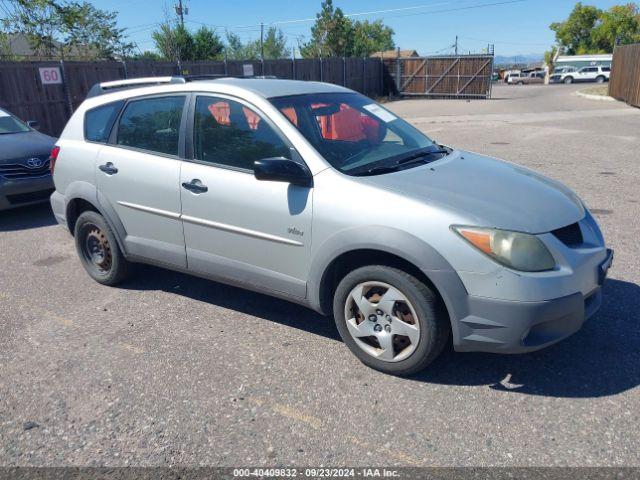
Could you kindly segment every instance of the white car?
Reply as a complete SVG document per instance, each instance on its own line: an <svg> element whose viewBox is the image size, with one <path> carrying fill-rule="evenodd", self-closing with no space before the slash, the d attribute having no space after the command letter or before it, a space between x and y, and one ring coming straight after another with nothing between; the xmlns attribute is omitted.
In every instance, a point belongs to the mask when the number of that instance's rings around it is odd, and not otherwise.
<svg viewBox="0 0 640 480"><path fill-rule="evenodd" d="M568 70L560 72L555 72L550 78L550 82L555 83L561 83L570 84L576 82L590 82L603 83L609 80L611 68L608 66L590 66L588 67L584 67L578 70Z"/></svg>

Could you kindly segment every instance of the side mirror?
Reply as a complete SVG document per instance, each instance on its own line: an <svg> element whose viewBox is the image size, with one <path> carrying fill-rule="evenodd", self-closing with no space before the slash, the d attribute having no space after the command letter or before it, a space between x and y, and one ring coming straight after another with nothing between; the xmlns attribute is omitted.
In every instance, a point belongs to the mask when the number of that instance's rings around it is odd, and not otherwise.
<svg viewBox="0 0 640 480"><path fill-rule="evenodd" d="M40 129L40 125L38 121L32 120L30 120L26 122L29 127L35 130L39 130Z"/></svg>
<svg viewBox="0 0 640 480"><path fill-rule="evenodd" d="M305 187L313 187L313 181L312 174L305 165L283 157L275 157L258 160L254 162L254 174L256 179L260 180L286 182L295 185Z"/></svg>

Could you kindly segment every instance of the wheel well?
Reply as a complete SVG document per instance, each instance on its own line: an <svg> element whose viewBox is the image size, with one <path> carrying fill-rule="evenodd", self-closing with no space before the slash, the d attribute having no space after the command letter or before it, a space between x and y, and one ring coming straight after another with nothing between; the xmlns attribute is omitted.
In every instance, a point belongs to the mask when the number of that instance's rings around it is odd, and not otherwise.
<svg viewBox="0 0 640 480"><path fill-rule="evenodd" d="M69 229L72 235L74 234L75 225L78 218L82 213L86 211L90 211L99 212L97 208L92 204L88 201L81 198L77 198L70 201L67 206L66 216Z"/></svg>
<svg viewBox="0 0 640 480"><path fill-rule="evenodd" d="M336 289L340 281L350 272L358 268L369 265L383 265L399 269L414 276L429 287L438 297L444 312L448 313L446 306L439 291L430 279L425 275L423 271L413 264L405 259L396 255L383 251L371 249L361 249L343 253L333 260L324 272L320 285L320 302L322 311L327 314L332 314L333 297Z"/></svg>

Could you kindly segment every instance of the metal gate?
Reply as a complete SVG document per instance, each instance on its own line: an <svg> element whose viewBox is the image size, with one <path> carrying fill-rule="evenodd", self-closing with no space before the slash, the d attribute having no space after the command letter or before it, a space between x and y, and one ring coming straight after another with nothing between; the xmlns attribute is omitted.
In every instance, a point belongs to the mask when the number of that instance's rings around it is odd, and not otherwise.
<svg viewBox="0 0 640 480"><path fill-rule="evenodd" d="M401 95L412 96L422 96L440 98L491 98L491 87L494 55L452 55L451 56L407 57L394 59L395 66L394 78L397 92Z"/></svg>

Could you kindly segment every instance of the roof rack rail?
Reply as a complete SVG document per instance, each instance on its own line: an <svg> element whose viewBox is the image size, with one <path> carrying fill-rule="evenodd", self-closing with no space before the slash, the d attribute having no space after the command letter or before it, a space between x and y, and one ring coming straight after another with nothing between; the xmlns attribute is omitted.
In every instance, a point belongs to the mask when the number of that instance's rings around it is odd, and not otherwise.
<svg viewBox="0 0 640 480"><path fill-rule="evenodd" d="M86 98L89 98L124 89L164 84L179 84L186 83L187 80L181 76L165 76L161 77L149 77L112 81L95 84L89 91Z"/></svg>

